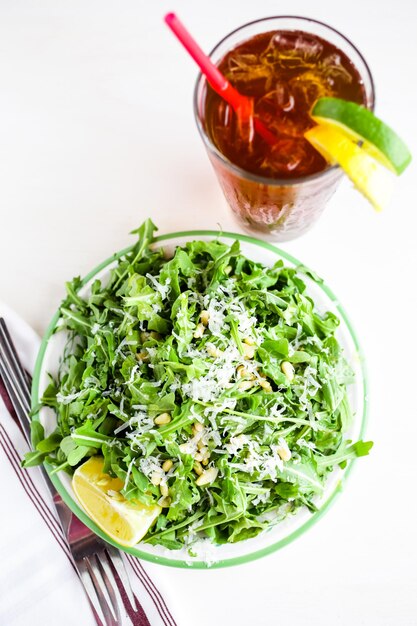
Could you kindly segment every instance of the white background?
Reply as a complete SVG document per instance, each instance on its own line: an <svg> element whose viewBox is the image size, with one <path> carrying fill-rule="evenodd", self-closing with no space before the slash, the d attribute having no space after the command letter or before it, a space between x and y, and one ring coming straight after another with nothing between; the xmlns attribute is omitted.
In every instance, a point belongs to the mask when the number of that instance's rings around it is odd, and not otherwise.
<svg viewBox="0 0 417 626"><path fill-rule="evenodd" d="M376 84L377 113L407 139L417 159L417 93L415 85L417 5L411 0L289 1L213 0L209 2L122 0L0 0L0 297L42 333L63 294L63 281L85 272L131 240L127 234L150 215L162 232L220 226L229 230L239 230L229 215L195 127L191 105L196 69L162 22L164 12L176 10L207 51L232 28L249 20L275 14L299 14L325 21L347 34L368 59ZM370 457L359 461L342 497L320 523L292 545L265 559L237 568L205 572L183 571L146 566L163 588L180 626L208 626L214 623L233 626L308 625L333 626L337 625L408 626L417 624L416 459L417 442L416 379L416 176L415 164L399 179L393 203L382 215L377 215L345 180L318 224L307 236L282 246L325 277L351 315L367 356L371 388L371 410L368 436L376 441ZM45 615L42 625L56 624L56 616ZM60 623L65 626L65 596Z"/></svg>

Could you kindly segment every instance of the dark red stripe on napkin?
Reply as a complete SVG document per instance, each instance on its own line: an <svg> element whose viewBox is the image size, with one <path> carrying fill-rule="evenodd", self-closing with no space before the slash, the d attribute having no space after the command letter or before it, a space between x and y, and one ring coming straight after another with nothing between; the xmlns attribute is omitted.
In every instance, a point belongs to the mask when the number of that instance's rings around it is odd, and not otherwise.
<svg viewBox="0 0 417 626"><path fill-rule="evenodd" d="M20 431L23 432L18 420L12 404L2 379L0 377L0 396L2 399L9 413L12 417L14 421L17 425L18 426Z"/></svg>
<svg viewBox="0 0 417 626"><path fill-rule="evenodd" d="M66 554L68 558L71 558L69 549L61 533L61 529L57 528L57 523L48 509L36 488L26 474L21 468L18 454L2 425L0 423L0 444L25 492L49 528L55 539Z"/></svg>
<svg viewBox="0 0 417 626"><path fill-rule="evenodd" d="M177 625L164 600L158 589L156 587L143 567L139 559L127 554L127 559L138 577L139 578L151 597L162 619L167 626L177 626Z"/></svg>

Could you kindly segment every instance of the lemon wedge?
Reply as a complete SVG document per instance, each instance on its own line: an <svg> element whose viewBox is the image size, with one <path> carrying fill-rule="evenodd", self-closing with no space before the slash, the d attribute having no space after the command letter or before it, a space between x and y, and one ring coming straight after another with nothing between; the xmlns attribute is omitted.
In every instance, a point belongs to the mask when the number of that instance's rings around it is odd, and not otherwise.
<svg viewBox="0 0 417 626"><path fill-rule="evenodd" d="M328 97L318 99L311 111L311 117L319 124L326 124L342 130L344 134L357 143L362 142L362 149L384 166L399 175L408 167L412 158L409 149L396 132L375 115L372 111L357 103L336 98Z"/></svg>
<svg viewBox="0 0 417 626"><path fill-rule="evenodd" d="M393 188L393 175L384 167L359 146L343 131L327 124L320 124L307 131L304 136L323 156L331 164L339 164L358 190L369 200L376 210L380 211L387 205L391 197Z"/></svg>
<svg viewBox="0 0 417 626"><path fill-rule="evenodd" d="M111 539L124 546L134 546L142 539L157 518L161 511L161 506L147 506L143 504L126 500L120 492L123 486L123 482L119 478L115 478L103 473L104 459L99 456L93 456L75 471L72 481L74 491L79 501L89 516Z"/></svg>

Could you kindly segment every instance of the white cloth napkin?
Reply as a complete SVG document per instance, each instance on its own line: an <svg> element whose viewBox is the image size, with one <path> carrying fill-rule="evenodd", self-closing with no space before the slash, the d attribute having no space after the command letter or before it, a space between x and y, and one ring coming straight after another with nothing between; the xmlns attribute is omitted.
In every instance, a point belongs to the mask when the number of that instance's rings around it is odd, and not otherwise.
<svg viewBox="0 0 417 626"><path fill-rule="evenodd" d="M68 558L68 549L62 536L57 518L49 493L37 468L23 470L20 466L20 460L28 448L4 401L0 397L0 475L1 487L0 510L1 529L0 534L0 625L5 626L57 626L95 626L96 622L80 582ZM133 591L141 608L135 622L138 626L177 626L160 590L161 585L150 578L145 566L137 559L128 555L123 555ZM32 372L40 341L36 333L11 310L0 302L0 316L4 317L25 368Z"/></svg>

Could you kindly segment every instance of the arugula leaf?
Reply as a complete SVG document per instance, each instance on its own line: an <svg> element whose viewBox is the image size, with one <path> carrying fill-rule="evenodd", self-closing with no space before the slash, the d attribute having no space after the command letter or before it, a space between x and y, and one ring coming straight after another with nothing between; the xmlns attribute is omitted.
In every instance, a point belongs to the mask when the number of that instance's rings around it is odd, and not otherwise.
<svg viewBox="0 0 417 626"><path fill-rule="evenodd" d="M368 455L373 446L373 442L367 442L359 441L353 444L349 445L352 442L346 441L341 444L341 445L337 452L331 455L322 457L317 459L317 465L321 468L332 466L343 463L354 458Z"/></svg>

